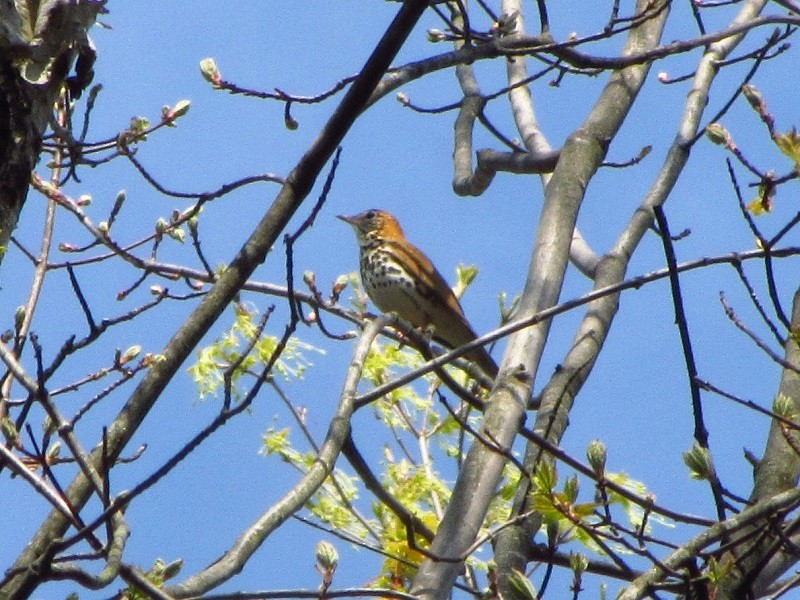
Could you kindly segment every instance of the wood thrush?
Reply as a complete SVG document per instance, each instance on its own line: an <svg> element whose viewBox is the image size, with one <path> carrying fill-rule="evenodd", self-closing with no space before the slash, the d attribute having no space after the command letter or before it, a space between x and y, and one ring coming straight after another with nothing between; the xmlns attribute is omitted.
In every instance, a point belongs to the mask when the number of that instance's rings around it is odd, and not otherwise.
<svg viewBox="0 0 800 600"><path fill-rule="evenodd" d="M477 337L467 320L458 300L450 287L425 254L407 240L396 218L386 211L372 209L353 216L337 216L355 229L360 249L360 273L364 289L377 308L384 312L396 312L399 317L414 327L422 329L432 326L434 340L452 349L473 341ZM470 360L477 364L486 374L494 378L498 372L498 367L487 351L481 347L465 355Z"/></svg>

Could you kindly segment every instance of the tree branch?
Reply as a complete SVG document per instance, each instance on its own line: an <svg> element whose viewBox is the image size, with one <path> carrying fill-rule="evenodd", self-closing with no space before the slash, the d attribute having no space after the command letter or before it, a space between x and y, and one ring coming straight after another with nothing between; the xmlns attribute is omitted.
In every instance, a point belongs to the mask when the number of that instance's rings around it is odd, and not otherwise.
<svg viewBox="0 0 800 600"><path fill-rule="evenodd" d="M290 174L270 208L230 264L192 314L176 333L163 352L164 360L148 371L108 431L108 459L112 461L117 458L182 364L241 288L258 265L264 261L268 252L311 189L320 172L356 119L367 106L368 100L408 35L427 6L424 0L407 0L402 6L355 81L315 141ZM4 591L16 598L26 598L38 584L36 573L24 569L45 550L53 538L63 535L69 525L60 513L53 511L17 560L15 566L22 569L20 575L10 582ZM74 480L67 493L71 503L79 509L87 502L92 488L81 474ZM93 463L99 466L101 459L99 447L91 455Z"/></svg>

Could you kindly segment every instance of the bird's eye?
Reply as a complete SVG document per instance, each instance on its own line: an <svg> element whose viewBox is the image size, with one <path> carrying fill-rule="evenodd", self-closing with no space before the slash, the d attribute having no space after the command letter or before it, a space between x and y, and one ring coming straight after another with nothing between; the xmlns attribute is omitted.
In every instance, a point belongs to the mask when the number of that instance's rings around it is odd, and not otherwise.
<svg viewBox="0 0 800 600"><path fill-rule="evenodd" d="M377 212L374 210L370 210L366 212L366 218L370 220L375 218L377 216Z"/></svg>

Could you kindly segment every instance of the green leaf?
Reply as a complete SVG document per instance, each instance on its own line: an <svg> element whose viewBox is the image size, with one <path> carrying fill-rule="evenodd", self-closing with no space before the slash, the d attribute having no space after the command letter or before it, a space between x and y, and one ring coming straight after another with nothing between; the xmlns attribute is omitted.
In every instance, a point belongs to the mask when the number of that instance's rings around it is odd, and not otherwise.
<svg viewBox="0 0 800 600"><path fill-rule="evenodd" d="M772 183L768 185L761 183L758 187L758 196L751 203L747 205L747 210L755 216L770 213L772 210L774 202L774 197L776 193L776 186Z"/></svg>
<svg viewBox="0 0 800 600"><path fill-rule="evenodd" d="M779 134L774 136L774 141L783 154L790 158L794 163L795 172L796 171L800 172L800 136L795 128L792 128L792 130L784 134Z"/></svg>
<svg viewBox="0 0 800 600"><path fill-rule="evenodd" d="M337 568L339 559L339 555L335 547L328 542L323 540L317 544L315 555L317 564L319 569L324 572L328 572L332 574Z"/></svg>
<svg viewBox="0 0 800 600"><path fill-rule="evenodd" d="M168 564L163 567L163 577L164 581L166 581L173 578L179 574L181 570L184 563L183 559L178 559Z"/></svg>
<svg viewBox="0 0 800 600"><path fill-rule="evenodd" d="M250 346L251 341L258 332L257 322L259 314L254 308L249 308L242 303L235 306L236 314L235 321L231 328L210 345L199 350L196 363L188 369L198 387L201 398L211 395L215 395L224 381L225 372L235 363L238 367L232 371L230 381L234 395L238 397L237 385L242 376L246 375L258 363L265 364L271 360L278 344L278 338L264 334L255 342L251 353L242 359L241 350ZM305 356L305 352L313 351L320 353L325 352L296 338L290 338L280 357L273 365L274 372L288 380L293 378L300 379L311 365Z"/></svg>
<svg viewBox="0 0 800 600"><path fill-rule="evenodd" d="M162 123L163 123L171 127L177 127L175 121L179 118L187 114L190 107L190 100L180 100L174 107L164 106L162 109Z"/></svg>
<svg viewBox="0 0 800 600"><path fill-rule="evenodd" d="M570 503L574 503L577 499L579 490L579 484L577 476L572 476L567 478L564 485L564 489L563 493L564 495Z"/></svg>
<svg viewBox="0 0 800 600"><path fill-rule="evenodd" d="M287 427L278 431L270 431L264 435L262 440L264 446L263 450L265 454L282 454L285 449L289 447L289 437L290 431Z"/></svg>
<svg viewBox="0 0 800 600"><path fill-rule="evenodd" d="M30 43L34 43L38 42L49 20L49 14L55 5L57 0L15 0L14 4L16 10L22 21L21 33L24 40Z"/></svg>
<svg viewBox="0 0 800 600"><path fill-rule="evenodd" d="M555 505L553 495L536 491L533 496L533 509L541 514L543 521L547 524L556 523L564 519L564 515Z"/></svg>
<svg viewBox="0 0 800 600"><path fill-rule="evenodd" d="M129 131L137 136L144 137L144 132L148 129L150 125L149 120L145 117L138 116L136 117L132 117L130 122Z"/></svg>
<svg viewBox="0 0 800 600"><path fill-rule="evenodd" d="M50 80L51 74L51 70L54 60L50 59L43 62L39 62L29 59L23 59L20 64L20 72L24 80L35 85L41 85L45 84Z"/></svg>
<svg viewBox="0 0 800 600"><path fill-rule="evenodd" d="M754 85L747 84L741 87L743 94L750 105L760 115L766 115L766 104L763 95Z"/></svg>
<svg viewBox="0 0 800 600"><path fill-rule="evenodd" d="M533 478L534 486L537 492L549 494L553 492L558 481L558 477L555 467L552 463L544 461L540 463Z"/></svg>
<svg viewBox="0 0 800 600"><path fill-rule="evenodd" d="M711 583L716 585L720 583L723 578L729 574L735 565L735 562L730 553L726 553L720 562L714 556L710 557L705 573Z"/></svg>
<svg viewBox="0 0 800 600"><path fill-rule="evenodd" d="M478 268L473 265L467 265L459 264L456 269L457 275L457 282L453 289L455 295L459 298L463 295L467 288L474 280L478 274Z"/></svg>

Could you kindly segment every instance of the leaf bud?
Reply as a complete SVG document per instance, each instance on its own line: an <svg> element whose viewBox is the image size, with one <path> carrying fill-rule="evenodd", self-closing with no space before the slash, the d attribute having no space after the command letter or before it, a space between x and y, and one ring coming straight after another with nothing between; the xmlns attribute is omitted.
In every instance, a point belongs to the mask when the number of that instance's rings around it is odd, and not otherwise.
<svg viewBox="0 0 800 600"><path fill-rule="evenodd" d="M690 475L693 479L704 480L709 480L712 476L714 472L713 463L709 451L698 444L696 442L691 449L683 454L684 462L690 470Z"/></svg>
<svg viewBox="0 0 800 600"><path fill-rule="evenodd" d="M318 570L325 576L330 577L335 571L338 565L339 556L335 547L330 543L323 540L318 543L316 549L315 554Z"/></svg>
<svg viewBox="0 0 800 600"><path fill-rule="evenodd" d="M590 466L595 474L599 477L604 475L607 456L607 451L605 445L599 440L593 440L589 445L587 449L587 458Z"/></svg>

